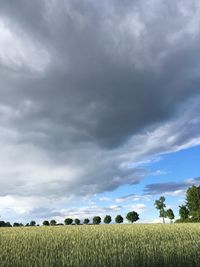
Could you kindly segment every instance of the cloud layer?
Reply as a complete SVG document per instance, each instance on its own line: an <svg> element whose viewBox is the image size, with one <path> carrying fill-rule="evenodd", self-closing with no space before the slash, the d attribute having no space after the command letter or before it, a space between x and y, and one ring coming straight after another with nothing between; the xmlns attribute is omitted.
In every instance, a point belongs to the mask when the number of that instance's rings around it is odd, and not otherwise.
<svg viewBox="0 0 200 267"><path fill-rule="evenodd" d="M124 184L137 184L148 174L142 162L154 160L159 154L186 148L200 143L199 126L199 77L200 5L198 1L179 0L175 2L153 1L132 1L126 0L123 4L119 1L70 1L38 0L31 2L20 0L17 4L6 1L0 1L0 72L1 76L0 97L0 144L1 148L0 159L0 195L2 196L54 198L66 196L86 196L113 190Z"/></svg>

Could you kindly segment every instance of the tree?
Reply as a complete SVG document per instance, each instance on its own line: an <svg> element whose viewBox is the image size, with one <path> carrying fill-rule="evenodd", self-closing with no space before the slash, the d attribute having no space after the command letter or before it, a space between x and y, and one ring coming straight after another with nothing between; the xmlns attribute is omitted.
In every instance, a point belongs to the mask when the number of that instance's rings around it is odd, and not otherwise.
<svg viewBox="0 0 200 267"><path fill-rule="evenodd" d="M89 224L90 220L87 218L85 218L83 222L85 224Z"/></svg>
<svg viewBox="0 0 200 267"><path fill-rule="evenodd" d="M66 218L64 221L65 225L71 225L73 221L74 220L70 218Z"/></svg>
<svg viewBox="0 0 200 267"><path fill-rule="evenodd" d="M6 224L6 227L12 227L11 223L9 222L4 223Z"/></svg>
<svg viewBox="0 0 200 267"><path fill-rule="evenodd" d="M35 221L31 221L29 225L31 226L35 226L36 224L36 222Z"/></svg>
<svg viewBox="0 0 200 267"><path fill-rule="evenodd" d="M165 208L166 206L164 202L165 202L165 197L163 196L161 196L158 201L157 199L154 204L157 210L158 209L160 212L160 216L163 220L163 223L165 223L164 217L165 219L166 217L166 213Z"/></svg>
<svg viewBox="0 0 200 267"><path fill-rule="evenodd" d="M50 226L49 221L45 220L44 222L43 220L43 226L49 226L49 224Z"/></svg>
<svg viewBox="0 0 200 267"><path fill-rule="evenodd" d="M6 227L6 223L4 221L0 221L0 227Z"/></svg>
<svg viewBox="0 0 200 267"><path fill-rule="evenodd" d="M182 205L180 206L179 207L179 214L181 219L184 220L188 219L189 217L189 210L186 205Z"/></svg>
<svg viewBox="0 0 200 267"><path fill-rule="evenodd" d="M80 224L80 221L77 217L75 220L75 224L78 225Z"/></svg>
<svg viewBox="0 0 200 267"><path fill-rule="evenodd" d="M176 217L175 216L172 209L171 208L166 211L166 215L171 221L172 224L172 220Z"/></svg>
<svg viewBox="0 0 200 267"><path fill-rule="evenodd" d="M52 219L50 222L51 227L52 226L55 226L57 224L56 220Z"/></svg>
<svg viewBox="0 0 200 267"><path fill-rule="evenodd" d="M123 217L121 215L117 215L115 218L115 222L118 223L123 223Z"/></svg>
<svg viewBox="0 0 200 267"><path fill-rule="evenodd" d="M189 214L191 215L193 219L200 219L200 186L193 186L189 188L188 189L186 193L186 204L189 210Z"/></svg>
<svg viewBox="0 0 200 267"><path fill-rule="evenodd" d="M126 217L126 219L132 223L137 221L138 219L139 221L139 214L137 212L133 211L132 211L128 213Z"/></svg>
<svg viewBox="0 0 200 267"><path fill-rule="evenodd" d="M107 224L109 224L112 220L111 216L110 215L106 215L104 219L104 223Z"/></svg>
<svg viewBox="0 0 200 267"><path fill-rule="evenodd" d="M13 223L13 227L19 227L21 225L19 223L15 222Z"/></svg>
<svg viewBox="0 0 200 267"><path fill-rule="evenodd" d="M0 221L0 227L11 227L13 226L9 223L11 222L8 222Z"/></svg>
<svg viewBox="0 0 200 267"><path fill-rule="evenodd" d="M93 224L97 225L101 223L101 217L99 216L94 216L93 219Z"/></svg>

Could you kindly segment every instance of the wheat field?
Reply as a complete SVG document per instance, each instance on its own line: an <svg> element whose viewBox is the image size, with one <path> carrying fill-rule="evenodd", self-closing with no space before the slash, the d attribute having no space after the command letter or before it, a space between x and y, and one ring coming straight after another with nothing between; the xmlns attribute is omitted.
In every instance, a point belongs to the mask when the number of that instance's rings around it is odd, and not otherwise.
<svg viewBox="0 0 200 267"><path fill-rule="evenodd" d="M182 267L187 266L200 266L200 224L175 224L167 225L139 224L127 225L99 225L95 226L91 225L69 226L39 227L0 228L0 266L9 267L26 267L79 266L83 267L92 266L90 267L107 266L125 267L134 266L157 266L161 267L168 266L178 266Z"/></svg>

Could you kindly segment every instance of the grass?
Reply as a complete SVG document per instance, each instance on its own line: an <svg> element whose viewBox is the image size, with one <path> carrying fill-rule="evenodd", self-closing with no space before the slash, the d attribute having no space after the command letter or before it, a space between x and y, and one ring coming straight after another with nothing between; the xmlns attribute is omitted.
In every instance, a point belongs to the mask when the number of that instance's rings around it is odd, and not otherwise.
<svg viewBox="0 0 200 267"><path fill-rule="evenodd" d="M184 224L158 225L136 224L134 225L119 225L77 226L39 227L0 228L0 266L9 267L26 267L79 266L83 267L92 266L112 267L147 266L157 266L161 267L168 266L185 267L200 266L200 224Z"/></svg>

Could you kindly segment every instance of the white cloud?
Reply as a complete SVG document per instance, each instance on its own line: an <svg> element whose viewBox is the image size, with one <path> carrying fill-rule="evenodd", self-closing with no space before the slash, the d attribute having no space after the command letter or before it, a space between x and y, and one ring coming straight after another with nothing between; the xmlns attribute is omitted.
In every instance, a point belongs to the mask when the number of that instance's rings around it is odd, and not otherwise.
<svg viewBox="0 0 200 267"><path fill-rule="evenodd" d="M140 214L144 212L147 208L148 207L144 204L142 203L138 203L136 204L128 205L125 207L129 210L138 212Z"/></svg>
<svg viewBox="0 0 200 267"><path fill-rule="evenodd" d="M163 195L165 195L168 196L166 195L171 196L184 196L186 192L186 189L179 189L181 190L177 190L169 192L164 192Z"/></svg>
<svg viewBox="0 0 200 267"><path fill-rule="evenodd" d="M101 197L100 196L99 201L104 202L108 202L112 201L111 198L107 197Z"/></svg>

